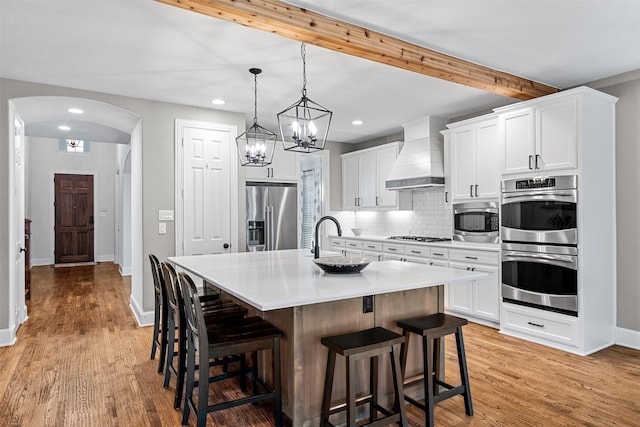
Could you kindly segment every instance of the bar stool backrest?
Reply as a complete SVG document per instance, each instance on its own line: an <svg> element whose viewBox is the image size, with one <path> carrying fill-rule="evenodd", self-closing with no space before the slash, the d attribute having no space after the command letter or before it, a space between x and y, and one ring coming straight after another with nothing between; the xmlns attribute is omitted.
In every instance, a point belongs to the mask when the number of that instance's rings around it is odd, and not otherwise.
<svg viewBox="0 0 640 427"><path fill-rule="evenodd" d="M149 258L151 263L152 279L153 277L154 289L155 293L158 294L162 299L163 290L161 285L159 275L160 277L160 263L157 257L153 254L149 254Z"/></svg>
<svg viewBox="0 0 640 427"><path fill-rule="evenodd" d="M176 314L177 307L176 303L177 303L174 292L173 287L176 280L176 274L175 270L172 265L168 262L161 262L161 279L162 277L161 283L164 289L170 311Z"/></svg>
<svg viewBox="0 0 640 427"><path fill-rule="evenodd" d="M189 275L185 273L179 273L178 278L184 300L184 308L186 323L187 334L190 338L190 344L194 345L196 350L200 348L208 348L208 342L207 331L204 316L197 289L193 281Z"/></svg>

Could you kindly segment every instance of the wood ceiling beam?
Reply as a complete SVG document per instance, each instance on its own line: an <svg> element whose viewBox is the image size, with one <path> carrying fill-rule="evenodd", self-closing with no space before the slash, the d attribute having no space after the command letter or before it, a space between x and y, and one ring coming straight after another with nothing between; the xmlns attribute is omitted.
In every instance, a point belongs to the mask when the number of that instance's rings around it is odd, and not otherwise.
<svg viewBox="0 0 640 427"><path fill-rule="evenodd" d="M454 57L365 28L322 15L278 0L157 0L157 1L206 15L237 23L244 26L270 32L288 38L403 69L498 94L522 100L526 100L558 92L559 89L517 76L496 70Z"/></svg>

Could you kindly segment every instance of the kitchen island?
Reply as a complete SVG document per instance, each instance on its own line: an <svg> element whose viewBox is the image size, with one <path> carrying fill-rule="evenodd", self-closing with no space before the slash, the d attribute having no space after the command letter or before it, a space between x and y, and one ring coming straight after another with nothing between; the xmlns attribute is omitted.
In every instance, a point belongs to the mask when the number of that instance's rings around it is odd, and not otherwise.
<svg viewBox="0 0 640 427"><path fill-rule="evenodd" d="M202 279L228 297L234 299L282 330L285 336L282 341L283 405L294 426L317 425L319 419L327 351L320 343L320 337L380 326L394 330L399 319L436 313L443 310L443 285L484 278L485 273L394 261L373 262L358 274L327 274L314 264L312 256L307 249L278 251L173 257L168 259L177 266ZM339 400L344 394L344 362L340 357L337 362L333 398ZM414 345L410 354L407 371L408 376L421 370L418 366L420 346ZM381 396L389 389L390 374L380 377ZM363 297L373 296L372 312L363 312ZM363 363L358 374L361 379L368 378L368 369ZM386 366L388 362L383 361L379 366Z"/></svg>

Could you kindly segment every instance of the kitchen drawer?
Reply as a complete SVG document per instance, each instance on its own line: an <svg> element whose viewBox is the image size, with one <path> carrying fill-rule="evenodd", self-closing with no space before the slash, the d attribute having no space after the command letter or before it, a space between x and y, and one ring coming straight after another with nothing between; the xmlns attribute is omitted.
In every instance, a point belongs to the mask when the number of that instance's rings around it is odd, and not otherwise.
<svg viewBox="0 0 640 427"><path fill-rule="evenodd" d="M330 245L333 247L345 247L346 241L345 243L345 239L334 238L330 238Z"/></svg>
<svg viewBox="0 0 640 427"><path fill-rule="evenodd" d="M429 265L433 266L448 267L449 267L449 264L447 260L445 258L444 260L430 259Z"/></svg>
<svg viewBox="0 0 640 427"><path fill-rule="evenodd" d="M453 249L449 251L449 261L456 261L477 264L482 264L499 265L499 253L497 252L480 251L466 250L461 250Z"/></svg>
<svg viewBox="0 0 640 427"><path fill-rule="evenodd" d="M345 239L345 247L348 249L362 249L363 247L363 242L361 241Z"/></svg>
<svg viewBox="0 0 640 427"><path fill-rule="evenodd" d="M414 257L421 257L428 258L430 255L430 248L425 246L410 245L406 245L404 249L404 253L409 256Z"/></svg>
<svg viewBox="0 0 640 427"><path fill-rule="evenodd" d="M448 249L438 248L431 248L430 251L430 256L433 261L440 260L448 261L449 257L449 251Z"/></svg>
<svg viewBox="0 0 640 427"><path fill-rule="evenodd" d="M405 255L403 259L404 261L409 262L415 263L428 265L430 260L426 257L414 256L409 256Z"/></svg>
<svg viewBox="0 0 640 427"><path fill-rule="evenodd" d="M382 259L382 253L380 252L375 252L371 251L363 250L363 257L373 261L381 261Z"/></svg>
<svg viewBox="0 0 640 427"><path fill-rule="evenodd" d="M362 244L362 249L368 251L375 251L382 252L383 250L383 244L380 242L367 241L363 241Z"/></svg>
<svg viewBox="0 0 640 427"><path fill-rule="evenodd" d="M401 254L385 253L382 255L382 259L385 260L393 260L402 261L404 260L404 256Z"/></svg>
<svg viewBox="0 0 640 427"><path fill-rule="evenodd" d="M405 249L404 245L398 244L384 243L383 246L383 251L386 252L394 254L404 254Z"/></svg>
<svg viewBox="0 0 640 427"><path fill-rule="evenodd" d="M577 318L571 316L567 316L532 308L515 305L503 302L502 309L503 320L501 325L506 330L528 335L563 344L565 345L578 346L578 323Z"/></svg>

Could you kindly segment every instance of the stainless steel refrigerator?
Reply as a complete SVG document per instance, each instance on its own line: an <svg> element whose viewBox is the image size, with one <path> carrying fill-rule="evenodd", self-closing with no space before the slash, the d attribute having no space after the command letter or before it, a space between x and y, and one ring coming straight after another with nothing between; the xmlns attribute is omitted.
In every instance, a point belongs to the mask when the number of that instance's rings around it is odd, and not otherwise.
<svg viewBox="0 0 640 427"><path fill-rule="evenodd" d="M247 251L262 251L288 249L297 249L297 184L278 183L246 182L246 209L247 213L246 232Z"/></svg>

